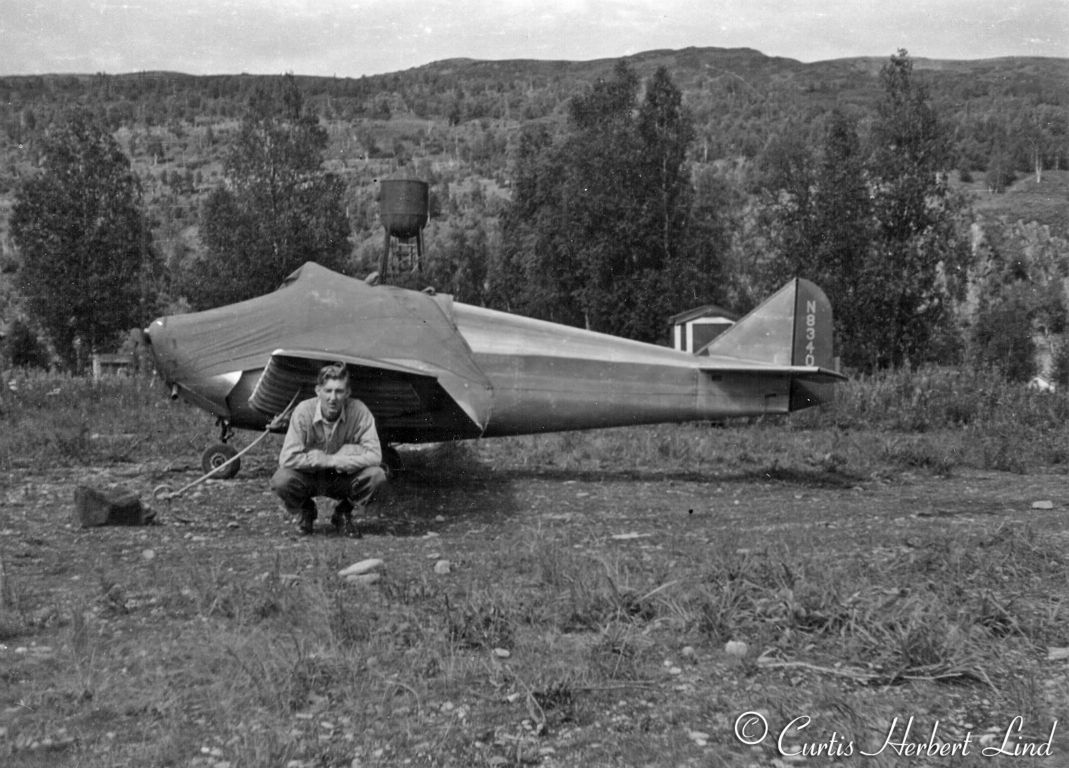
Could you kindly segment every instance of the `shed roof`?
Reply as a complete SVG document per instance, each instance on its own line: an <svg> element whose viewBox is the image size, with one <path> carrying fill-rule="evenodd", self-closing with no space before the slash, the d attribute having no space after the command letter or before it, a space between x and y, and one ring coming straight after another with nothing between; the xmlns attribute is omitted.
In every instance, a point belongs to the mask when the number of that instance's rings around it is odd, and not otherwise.
<svg viewBox="0 0 1069 768"><path fill-rule="evenodd" d="M676 314L669 318L669 322L672 326L684 323L704 317L723 317L733 322L739 319L739 316L715 304L707 304Z"/></svg>

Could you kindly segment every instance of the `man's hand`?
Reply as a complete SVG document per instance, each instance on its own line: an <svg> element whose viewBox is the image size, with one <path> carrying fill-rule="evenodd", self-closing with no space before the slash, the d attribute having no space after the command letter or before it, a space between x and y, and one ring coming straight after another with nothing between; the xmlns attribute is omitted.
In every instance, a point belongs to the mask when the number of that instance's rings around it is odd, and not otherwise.
<svg viewBox="0 0 1069 768"><path fill-rule="evenodd" d="M319 449L313 449L305 453L306 466L323 469L331 468L335 466L334 456Z"/></svg>
<svg viewBox="0 0 1069 768"><path fill-rule="evenodd" d="M266 430L271 431L281 430L283 427L287 427L290 416L290 412L288 411L275 415L265 428Z"/></svg>

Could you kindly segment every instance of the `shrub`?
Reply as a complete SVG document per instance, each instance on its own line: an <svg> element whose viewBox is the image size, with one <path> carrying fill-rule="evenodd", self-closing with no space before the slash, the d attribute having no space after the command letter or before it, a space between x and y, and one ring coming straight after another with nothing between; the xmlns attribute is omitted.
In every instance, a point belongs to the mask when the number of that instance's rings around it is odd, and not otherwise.
<svg viewBox="0 0 1069 768"><path fill-rule="evenodd" d="M46 347L25 321L18 317L12 323L7 337L4 341L4 355L11 365L17 368L47 368L49 361L49 355Z"/></svg>

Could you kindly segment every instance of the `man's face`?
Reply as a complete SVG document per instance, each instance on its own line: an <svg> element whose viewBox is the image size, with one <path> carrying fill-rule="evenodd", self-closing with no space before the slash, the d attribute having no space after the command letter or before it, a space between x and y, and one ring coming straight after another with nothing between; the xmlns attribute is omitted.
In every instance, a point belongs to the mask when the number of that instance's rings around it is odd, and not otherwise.
<svg viewBox="0 0 1069 768"><path fill-rule="evenodd" d="M323 417L328 421L333 421L338 418L350 393L347 383L339 379L327 378L322 385L317 385L316 392Z"/></svg>

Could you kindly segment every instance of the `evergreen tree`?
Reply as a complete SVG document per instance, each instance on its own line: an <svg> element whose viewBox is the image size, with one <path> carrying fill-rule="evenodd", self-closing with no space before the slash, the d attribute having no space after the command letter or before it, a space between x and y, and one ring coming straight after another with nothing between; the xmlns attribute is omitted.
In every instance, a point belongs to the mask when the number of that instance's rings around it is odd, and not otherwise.
<svg viewBox="0 0 1069 768"><path fill-rule="evenodd" d="M772 137L759 157L758 174L762 203L759 220L772 245L773 253L758 280L761 295L765 295L791 277L800 276L820 282L819 269L816 253L820 233L816 229L815 192L817 184L817 155L804 138L801 130L790 126L784 133Z"/></svg>
<svg viewBox="0 0 1069 768"><path fill-rule="evenodd" d="M520 136L513 163L513 197L502 216L502 241L500 258L492 260L488 268L489 301L492 306L552 321L576 325L582 324L582 315L573 298L581 282L568 235L563 225L565 199L560 186L567 170L563 155L545 125L526 126Z"/></svg>
<svg viewBox="0 0 1069 768"><path fill-rule="evenodd" d="M286 77L277 91L260 90L253 94L237 140L229 152L225 166L225 184L211 193L204 206L201 232L208 254L200 259L185 284L185 292L197 307L205 308L250 298L276 289L288 275L306 261L315 261L330 269L344 270L350 250L349 227L344 204L344 184L339 178L322 170L322 154L327 145L327 135L315 116L304 111L302 97L292 77Z"/></svg>
<svg viewBox="0 0 1069 768"><path fill-rule="evenodd" d="M860 282L870 255L873 232L872 212L864 158L854 121L837 109L830 116L819 152L810 150L798 131L791 131L769 144L762 157L767 189L765 193L765 218L767 231L771 233L775 254L768 266L762 293L769 293L791 277L800 276L816 282L828 295L836 314L837 347L848 365L857 363L850 358L866 328L866 286Z"/></svg>
<svg viewBox="0 0 1069 768"><path fill-rule="evenodd" d="M82 111L73 112L44 137L41 172L25 181L18 190L11 221L12 234L21 258L17 278L29 317L48 335L58 355L70 368L81 371L90 352L112 349L124 330L145 325L152 315L155 290L153 283L158 260L152 245L149 224L144 214L139 185L127 159L112 136Z"/></svg>
<svg viewBox="0 0 1069 768"><path fill-rule="evenodd" d="M632 114L636 104L639 80L632 70L620 62L614 70L612 78L598 82L590 92L574 98L570 104L572 131L564 142L565 174L560 188L563 196L562 225L569 258L581 280L572 298L583 313L584 325L590 329L634 335L623 327L633 323L620 315L634 309L627 282L639 278L639 274L654 264L655 255L645 250L644 235L648 235L645 206L648 197L640 145Z"/></svg>
<svg viewBox="0 0 1069 768"><path fill-rule="evenodd" d="M672 81L666 69L661 66L647 82L637 117L639 184L642 212L637 245L639 270L625 284L624 303L618 308L616 326L623 334L649 341L662 340L667 329L667 318L681 311L720 298L721 276L720 259L727 246L728 235L724 228L725 191L722 182L710 173L694 176L686 155L696 136L692 114L683 105L682 92Z"/></svg>
<svg viewBox="0 0 1069 768"><path fill-rule="evenodd" d="M876 229L872 252L862 279L868 288L868 323L858 337L864 344L858 352L868 367L898 366L907 362L914 364L927 360L929 343L952 317L951 298L962 295L970 254L962 220L964 202L949 189L946 171L950 163L947 134L939 122L925 88L913 79L911 61L906 50L900 50L880 72L884 90L872 128L870 169Z"/></svg>
<svg viewBox="0 0 1069 768"><path fill-rule="evenodd" d="M912 80L912 63L902 50L881 71L886 94L878 107L868 150L861 145L854 120L837 111L831 114L820 153L811 152L797 130L771 143L764 153L765 209L775 253L771 261L766 291L794 274L812 279L824 288L835 310L838 350L846 366L868 370L924 361L949 348L942 340L954 336L952 299L962 295L970 255L963 222L964 202L948 188L945 170L950 161L946 137L923 88Z"/></svg>
<svg viewBox="0 0 1069 768"><path fill-rule="evenodd" d="M665 67L659 67L648 84L645 97L638 116L638 133L641 144L641 159L644 165L643 174L652 192L647 202L646 218L657 237L663 258L670 260L675 256L677 239L685 227L692 191L686 161L686 151L695 138L694 125L682 106L682 92L673 84Z"/></svg>

